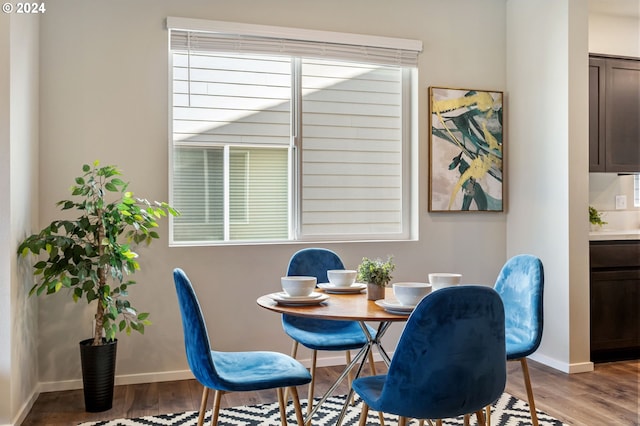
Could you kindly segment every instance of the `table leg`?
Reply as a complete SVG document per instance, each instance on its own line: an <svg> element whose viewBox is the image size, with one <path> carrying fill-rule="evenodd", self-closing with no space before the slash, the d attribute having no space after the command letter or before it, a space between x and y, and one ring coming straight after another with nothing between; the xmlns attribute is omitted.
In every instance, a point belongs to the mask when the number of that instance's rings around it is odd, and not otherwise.
<svg viewBox="0 0 640 426"><path fill-rule="evenodd" d="M370 353L372 346L376 346L381 354L383 360L388 367L390 363L390 359L381 344L380 340L391 324L391 322L380 322L376 334L376 338L374 339L369 332L364 322L360 321L359 323L367 339L368 343L364 346L365 352L362 356L362 361L355 375L354 380L359 377L360 374L366 361L366 356ZM352 388L350 388L346 399L340 414L336 422L336 426L340 426L346 414L349 404L354 392ZM357 357L361 356L362 351L358 353Z"/></svg>
<svg viewBox="0 0 640 426"><path fill-rule="evenodd" d="M321 406L335 390L358 362L359 360L364 359L369 350L369 343L361 348L357 354L352 358L351 363L347 365L341 374L331 387L327 391L322 397L314 406L312 411L308 413L305 421L305 425L311 424L311 420L313 416Z"/></svg>
<svg viewBox="0 0 640 426"><path fill-rule="evenodd" d="M381 339L383 335L384 335L391 324L391 322L384 322L379 324L379 325L375 340L371 337L365 327L363 328L366 330L365 333L371 342L376 345L377 349L381 356L387 367L390 365L391 360L381 343Z"/></svg>
<svg viewBox="0 0 640 426"><path fill-rule="evenodd" d="M345 416L350 403L351 398L353 397L354 391L352 387L350 387L349 391L346 398L342 409L336 422L336 426L340 426ZM373 342L369 342L365 347L366 352L362 358L362 361L359 366L354 377L358 378L361 372L366 361L367 355L371 349Z"/></svg>
<svg viewBox="0 0 640 426"><path fill-rule="evenodd" d="M359 377L364 365L371 350L372 346L376 346L388 368L390 362L390 358L382 346L381 339L391 324L391 322L381 322L379 324L375 339L372 337L367 328L365 322L361 321L359 323L366 337L368 342L360 349L335 382L327 391L308 414L305 420L305 425L311 425L312 418L321 406L335 390L356 365L360 362L359 366L354 377L354 380ZM353 394L353 388L350 388L342 410L337 421L336 426L340 426L349 405L349 402Z"/></svg>

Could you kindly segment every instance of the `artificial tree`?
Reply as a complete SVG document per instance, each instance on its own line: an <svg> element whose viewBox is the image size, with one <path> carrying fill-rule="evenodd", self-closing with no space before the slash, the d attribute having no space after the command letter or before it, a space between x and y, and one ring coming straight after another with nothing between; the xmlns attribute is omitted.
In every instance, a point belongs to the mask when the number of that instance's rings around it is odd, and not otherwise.
<svg viewBox="0 0 640 426"><path fill-rule="evenodd" d="M56 204L64 211L76 209L79 213L78 218L55 220L39 232L28 237L19 245L18 253L24 257L31 253L39 257L33 265L36 282L30 290L30 295L55 294L66 288L75 302L85 298L88 304L96 303L94 338L84 341L98 347L114 340L120 330L130 334L132 330L143 333L146 325L150 324L147 312L138 312L128 301L128 288L136 282L127 278L140 268L134 248L140 243L150 244L153 239L160 238L157 232L158 220L170 214L174 216L180 214L165 202L152 202L136 197L128 188L129 184L121 179L121 171L116 165L101 166L96 160L92 165L83 164L81 176L75 178L75 183L70 190L74 200L61 200Z"/></svg>

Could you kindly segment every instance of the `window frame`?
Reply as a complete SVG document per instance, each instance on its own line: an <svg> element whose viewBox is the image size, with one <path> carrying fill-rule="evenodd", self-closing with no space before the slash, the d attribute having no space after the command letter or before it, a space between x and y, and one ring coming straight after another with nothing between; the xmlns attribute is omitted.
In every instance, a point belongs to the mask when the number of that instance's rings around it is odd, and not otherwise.
<svg viewBox="0 0 640 426"><path fill-rule="evenodd" d="M290 159L288 163L289 183L289 232L286 240L227 240L228 234L225 230L225 240L193 241L176 241L174 237L174 218L169 218L169 246L211 246L280 244L323 242L405 241L417 240L418 181L417 160L418 146L417 121L417 66L412 67L402 66L402 77L401 96L402 100L401 141L401 178L402 186L400 192L402 198L401 211L402 232L390 234L348 234L345 239L338 235L306 235L302 229L301 221L302 215L302 136L300 130L295 128L289 151ZM294 38L343 42L347 39L356 43L388 46L410 44L418 53L422 48L422 43L415 40L393 39L387 38L278 27L270 27L248 24L222 23L218 21L210 21L181 18L168 18L169 40L168 52L169 64L168 70L169 96L169 198L171 203L173 196L174 164L173 151L175 147L173 136L173 58L171 46L171 30L204 31L223 31L233 29L234 34L269 35L279 34ZM291 99L293 113L301 114L302 95L294 92ZM300 59L292 55L292 66L300 66ZM225 214L228 218L229 203L225 203ZM293 126L301 121L292 119ZM224 198L228 200L227 189ZM225 182L225 189L230 182Z"/></svg>

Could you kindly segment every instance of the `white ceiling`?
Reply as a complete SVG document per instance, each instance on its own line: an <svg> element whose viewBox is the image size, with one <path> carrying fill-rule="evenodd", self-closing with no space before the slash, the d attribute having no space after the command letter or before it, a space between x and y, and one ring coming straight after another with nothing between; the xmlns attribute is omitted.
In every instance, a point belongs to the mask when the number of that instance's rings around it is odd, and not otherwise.
<svg viewBox="0 0 640 426"><path fill-rule="evenodd" d="M607 14L621 16L626 16L640 18L640 0L588 0L589 7L589 11L594 13Z"/></svg>

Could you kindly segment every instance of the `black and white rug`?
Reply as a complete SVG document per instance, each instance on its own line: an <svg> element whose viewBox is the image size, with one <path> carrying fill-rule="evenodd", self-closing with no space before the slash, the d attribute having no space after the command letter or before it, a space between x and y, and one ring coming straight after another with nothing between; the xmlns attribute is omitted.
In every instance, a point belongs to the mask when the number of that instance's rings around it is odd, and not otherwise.
<svg viewBox="0 0 640 426"><path fill-rule="evenodd" d="M219 419L219 426L280 426L279 408L277 403L233 407L220 410ZM527 403L506 393L495 403L491 414L491 424L501 426L526 426L531 424L529 408ZM194 411L136 418L83 423L79 426L196 426L198 413ZM335 425L344 401L345 396L336 396L328 399L318 411L312 421L312 426L326 426ZM360 403L350 407L342 424L346 426L358 425L360 411ZM562 422L538 410L539 426L563 426ZM380 424L377 412L369 411L367 426L372 426ZM290 401L287 411L289 424L295 425L296 421L293 406ZM454 426L463 425L463 418L444 420L445 426ZM385 415L385 424L392 425L397 424L397 416ZM208 411L204 424L209 425L212 412ZM307 400L301 400L304 414ZM471 425L476 424L475 416L472 416ZM411 425L418 424L414 420Z"/></svg>

